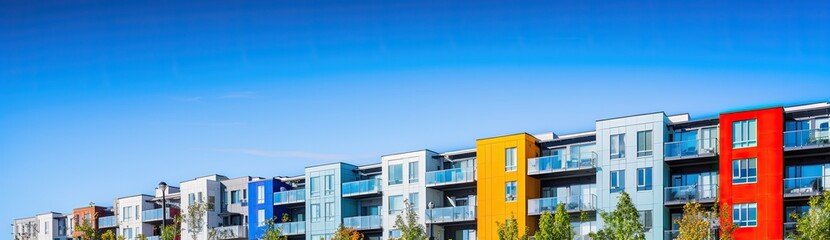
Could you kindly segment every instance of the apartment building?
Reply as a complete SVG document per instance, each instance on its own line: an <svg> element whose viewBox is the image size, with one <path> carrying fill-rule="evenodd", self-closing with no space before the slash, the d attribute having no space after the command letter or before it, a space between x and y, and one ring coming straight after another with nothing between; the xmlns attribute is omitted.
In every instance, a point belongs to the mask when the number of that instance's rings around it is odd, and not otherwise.
<svg viewBox="0 0 830 240"><path fill-rule="evenodd" d="M830 103L819 103L797 106L764 108L725 112L709 118L694 119L687 114L669 115L659 112L596 120L592 131L564 134L532 134L522 133L478 139L473 148L446 152L422 150L380 156L379 163L357 166L345 162L306 167L299 176L266 178L244 177L230 179L220 175L211 175L181 182L182 189L172 188L165 194L170 208L175 212L197 202L208 202L216 204L206 217L206 229L227 230L234 233L223 239L260 239L271 222L291 239L314 240L331 237L339 225L358 230L369 239L386 239L401 236L394 222L408 203L415 209L429 236L446 240L496 239L497 223L514 217L521 231L535 232L541 213L554 211L561 202L570 215L573 232L582 239L604 227L600 212L614 211L621 192L628 193L638 211L648 239L676 239L679 227L674 221L683 217L683 205L693 200L711 208L718 200L732 207L732 222L742 227L733 234L736 239L783 239L795 226L790 214L807 212L807 200L830 189L825 183L830 180ZM139 195L115 199L111 215L105 211L97 220L98 229L112 229L129 239L140 233L157 237L160 218L152 221L153 211L160 211L160 193L157 188L155 196ZM72 234L62 232L62 214L53 213L15 220L14 233L17 239L48 237L56 239ZM183 228L182 238L189 239L187 230ZM63 218L70 223L78 217Z"/></svg>
<svg viewBox="0 0 830 240"><path fill-rule="evenodd" d="M99 220L101 217L110 216L112 215L108 208L100 206L91 205L86 207L75 208L71 216L68 220L72 220L67 223L67 227L71 229L75 224L80 225L87 224L94 229L99 230ZM76 238L82 233L78 232L74 232L71 234L72 238Z"/></svg>

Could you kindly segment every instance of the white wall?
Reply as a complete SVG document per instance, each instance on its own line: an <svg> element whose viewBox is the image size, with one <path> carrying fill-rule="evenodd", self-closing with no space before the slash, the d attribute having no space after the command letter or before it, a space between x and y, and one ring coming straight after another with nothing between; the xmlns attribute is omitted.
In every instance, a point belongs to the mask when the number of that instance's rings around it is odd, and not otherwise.
<svg viewBox="0 0 830 240"><path fill-rule="evenodd" d="M142 215L144 210L154 209L154 204L148 202L154 197L147 195L139 195L135 196L116 199L115 203L113 207L115 212L118 223L118 229L117 236L124 236L124 229L132 229L132 239L136 239L137 234L141 234L145 236L152 236L153 232L152 225L144 223ZM131 208L129 213L124 212L126 206Z"/></svg>
<svg viewBox="0 0 830 240"><path fill-rule="evenodd" d="M197 233L197 239L203 240L207 239L207 231L209 228L218 227L221 220L219 214L221 211L221 184L219 181L228 179L218 175L211 175L209 176L197 178L193 180L182 182L180 186L181 196L181 212L185 218L190 205L189 198L190 194L194 194L197 202L201 201L207 203L213 197L213 211L208 211L204 221L202 229ZM186 223L182 223L181 228L181 240L194 240ZM202 199L199 199L199 193L202 193Z"/></svg>
<svg viewBox="0 0 830 240"><path fill-rule="evenodd" d="M382 156L382 169L381 184L383 192L382 201L383 206L381 210L382 217L383 233L383 239L389 239L389 231L395 229L394 226L396 218L399 214L389 214L390 205L389 196L402 195L404 199L408 199L410 193L418 192L417 209L418 209L419 223L425 224L425 212L428 201L437 201L436 198L440 198L434 189L426 189L426 173L427 169L433 170L437 169L435 162L431 157L437 153L426 150L390 155ZM403 184L389 185L389 165L403 164ZM418 181L413 183L409 183L409 163L418 161Z"/></svg>

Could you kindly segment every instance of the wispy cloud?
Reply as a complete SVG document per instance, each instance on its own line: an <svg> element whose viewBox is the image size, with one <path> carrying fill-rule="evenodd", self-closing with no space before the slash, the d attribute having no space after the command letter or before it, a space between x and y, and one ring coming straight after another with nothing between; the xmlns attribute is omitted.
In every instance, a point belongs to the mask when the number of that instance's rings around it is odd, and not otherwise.
<svg viewBox="0 0 830 240"><path fill-rule="evenodd" d="M202 98L203 97L195 96L193 97L173 97L172 99L176 101L185 102L196 102L201 100Z"/></svg>
<svg viewBox="0 0 830 240"><path fill-rule="evenodd" d="M255 98L259 98L263 97L256 92L250 91L241 91L239 92L231 92L223 95L218 98L223 99L247 99Z"/></svg>
<svg viewBox="0 0 830 240"><path fill-rule="evenodd" d="M345 160L361 158L371 156L371 154L341 154L317 152L299 151L280 151L257 149L250 149L245 148L241 149L212 149L218 152L232 153L269 158L296 159L317 160L322 161Z"/></svg>

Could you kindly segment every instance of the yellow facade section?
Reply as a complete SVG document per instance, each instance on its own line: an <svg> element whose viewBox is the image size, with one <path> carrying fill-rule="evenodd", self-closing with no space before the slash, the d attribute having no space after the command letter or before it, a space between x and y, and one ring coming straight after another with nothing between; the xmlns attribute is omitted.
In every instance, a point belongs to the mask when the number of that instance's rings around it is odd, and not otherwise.
<svg viewBox="0 0 830 240"><path fill-rule="evenodd" d="M526 229L531 233L535 232L536 228L537 217L527 217L527 199L540 198L540 184L539 180L527 176L527 159L539 156L540 150L537 144L537 139L531 135L526 133L511 135L477 140L476 146L477 170L477 193L478 197L477 218L477 234L479 239L498 239L496 222L503 222L513 216L517 219L520 233ZM506 170L507 149L516 147L516 170ZM508 201L506 194L506 184L515 180L517 197L514 201Z"/></svg>

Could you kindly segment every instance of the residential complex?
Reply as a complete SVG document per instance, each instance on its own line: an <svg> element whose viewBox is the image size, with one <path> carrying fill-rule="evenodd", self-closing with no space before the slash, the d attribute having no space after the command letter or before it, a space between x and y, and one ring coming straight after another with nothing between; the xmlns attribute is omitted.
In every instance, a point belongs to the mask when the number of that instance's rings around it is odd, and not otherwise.
<svg viewBox="0 0 830 240"><path fill-rule="evenodd" d="M593 131L558 135L554 133L532 134L522 133L479 139L468 149L446 152L422 150L380 156L380 162L361 166L343 163L308 166L301 175L293 176L228 178L220 175L210 175L181 182L179 187L158 187L152 195L135 195L115 199L111 207L76 208L72 215L49 213L14 220L15 239L67 239L73 237L72 224L90 220L95 228L108 229L128 239L135 239L138 234L157 239L162 223L171 224L174 216L185 214L189 205L208 202L205 228L197 232L182 225L182 238L206 239L210 231L224 232L222 239L260 239L271 222L291 239L314 240L331 237L340 224L358 230L369 239L386 239L400 237L395 220L409 206L415 209L430 236L443 240L497 239L497 223L514 216L521 231L536 232L540 215L562 203L571 215L571 224L579 239L604 227L599 212L613 211L622 192L628 193L638 211L648 239L676 239L679 227L674 220L682 218L684 204L693 200L710 207L718 200L731 206L733 222L741 227L732 235L737 239L782 239L795 226L790 214L808 211L807 199L829 189L824 183L830 180L830 103L775 107L727 112L711 118L693 119L687 114L669 115L659 112L597 120Z"/></svg>

